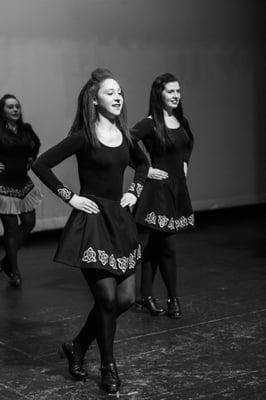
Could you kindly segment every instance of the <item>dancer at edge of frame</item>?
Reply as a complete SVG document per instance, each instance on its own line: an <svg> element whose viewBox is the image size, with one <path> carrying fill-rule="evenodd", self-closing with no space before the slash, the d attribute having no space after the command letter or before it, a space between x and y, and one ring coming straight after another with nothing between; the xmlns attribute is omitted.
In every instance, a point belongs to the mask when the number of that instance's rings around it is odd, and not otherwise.
<svg viewBox="0 0 266 400"><path fill-rule="evenodd" d="M33 130L30 124L23 122L21 105L18 99L13 94L5 94L0 100L0 218L2 222L4 232L3 236L3 240L5 255L1 262L1 270L8 276L10 285L17 288L21 286L22 282L22 277L18 265L18 252L20 248L25 242L35 225L35 208L40 204L42 197L38 189L34 185L28 174L31 164L36 157L40 147L40 140Z"/></svg>
<svg viewBox="0 0 266 400"><path fill-rule="evenodd" d="M141 253L136 226L129 208L135 204L142 191L149 167L148 160L136 142L132 139L126 124L126 111L123 91L110 70L98 68L92 72L91 77L80 92L76 116L67 138L40 156L34 164L32 168L39 178L57 195L71 206L73 210L62 234L54 260L80 269L94 297L94 306L90 312L84 326L73 340L63 343L61 350L68 360L69 372L75 379L84 380L88 375L83 365L84 355L96 337L101 357L101 388L107 392L116 393L121 385L113 352L113 347L117 318L135 302L135 269L141 258ZM73 154L77 157L80 185L80 195L75 194L59 180L51 169ZM135 168L134 182L126 193L122 192L124 171L129 164Z"/></svg>
<svg viewBox="0 0 266 400"><path fill-rule="evenodd" d="M153 82L150 94L149 111L148 116L136 124L131 132L134 137L142 141L148 153L151 165L141 198L134 210L135 220L137 224L143 251L141 282L141 299L136 303L137 309L147 310L153 315L157 316L166 314L171 318L178 318L182 315L179 299L177 295L177 232L194 227L194 217L186 181L188 165L193 145L193 137L187 120L184 116L182 107L179 80L168 72L157 77ZM152 286L156 271L158 264L162 278L167 290L168 299L166 310L161 304L160 300L152 295Z"/></svg>

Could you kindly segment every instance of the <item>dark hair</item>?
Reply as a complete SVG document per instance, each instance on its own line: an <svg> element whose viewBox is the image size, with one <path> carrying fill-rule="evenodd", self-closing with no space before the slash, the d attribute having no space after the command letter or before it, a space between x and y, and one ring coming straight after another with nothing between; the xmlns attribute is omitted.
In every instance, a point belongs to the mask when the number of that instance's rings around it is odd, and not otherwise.
<svg viewBox="0 0 266 400"><path fill-rule="evenodd" d="M78 97L78 102L77 109L74 121L69 132L69 136L82 129L93 147L98 147L100 143L96 135L95 129L95 125L98 115L97 107L94 103L94 100L100 88L101 83L108 78L114 79L113 74L108 69L102 68L97 68L91 73L91 77L82 89ZM124 100L121 113L116 119L117 126L128 140L131 144L131 138L127 124L127 115L126 106ZM124 94L122 89L122 95L124 99Z"/></svg>
<svg viewBox="0 0 266 400"><path fill-rule="evenodd" d="M11 94L6 94L0 98L0 122L2 126L2 128L5 128L5 126L8 120L7 119L6 114L4 110L4 108L6 104L6 100L11 99L15 99L19 104L21 109L21 104L15 95ZM23 128L24 124L22 114L22 110L20 113L20 116L17 122L18 130L20 130Z"/></svg>
<svg viewBox="0 0 266 400"><path fill-rule="evenodd" d="M172 82L178 82L178 80L172 73L166 73L159 76L153 81L150 94L149 107L149 115L151 115L155 124L155 131L157 142L157 147L160 148L165 149L168 141L168 136L164 120L163 107L162 92L164 89L166 84ZM179 122L182 126L186 127L187 124L183 114L183 109L181 100L180 100L177 108L173 110L173 113Z"/></svg>

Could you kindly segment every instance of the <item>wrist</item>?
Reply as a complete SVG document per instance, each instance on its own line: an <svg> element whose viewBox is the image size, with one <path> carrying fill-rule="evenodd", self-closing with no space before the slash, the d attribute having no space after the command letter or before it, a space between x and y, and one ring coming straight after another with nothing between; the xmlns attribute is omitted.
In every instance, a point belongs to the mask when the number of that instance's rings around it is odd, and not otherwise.
<svg viewBox="0 0 266 400"><path fill-rule="evenodd" d="M67 186L63 185L57 188L57 193L59 197L67 203L71 202L70 201L75 195Z"/></svg>

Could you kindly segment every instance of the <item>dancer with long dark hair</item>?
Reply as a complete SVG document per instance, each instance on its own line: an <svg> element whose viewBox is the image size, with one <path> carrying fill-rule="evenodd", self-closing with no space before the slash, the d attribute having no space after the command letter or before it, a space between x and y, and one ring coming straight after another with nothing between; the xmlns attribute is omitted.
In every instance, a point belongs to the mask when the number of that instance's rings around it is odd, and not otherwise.
<svg viewBox="0 0 266 400"><path fill-rule="evenodd" d="M28 171L31 165L38 153L40 145L40 140L33 130L30 124L23 122L21 105L18 99L13 94L6 94L0 100L0 217L4 231L3 239L5 255L1 262L1 270L8 276L10 284L14 287L19 287L22 283L22 278L20 270L18 266L18 250L25 242L35 225L35 208L40 204L42 196L28 175Z"/></svg>
<svg viewBox="0 0 266 400"><path fill-rule="evenodd" d="M74 208L64 230L55 257L55 261L80 268L94 297L95 302L84 326L73 340L63 343L62 350L68 360L70 374L77 379L86 379L87 373L83 365L84 354L96 337L101 357L101 385L104 390L111 393L116 392L120 385L113 349L117 317L127 310L135 301L135 269L140 259L141 255L137 231L133 218L128 208L134 205L141 193L148 170L148 163L144 154L137 144L133 142L126 123L126 113L123 91L111 72L105 69L96 69L93 73L79 95L77 112L73 125L67 138L40 156L33 166L33 170L44 183L57 195ZM79 195L75 194L58 179L51 170L54 167L72 154L76 154L81 188ZM130 163L135 169L134 181L126 194L122 193L124 170Z"/></svg>
<svg viewBox="0 0 266 400"><path fill-rule="evenodd" d="M194 218L187 186L186 179L188 164L193 145L193 138L188 121L184 116L181 100L180 85L176 77L168 72L157 77L152 84L148 117L137 123L132 130L133 137L142 140L150 157L151 165L141 198L134 211L143 249L141 288L141 299L137 303L138 308L147 310L153 315L165 315L165 310L158 300L152 293L152 285L158 263L167 291L168 298L166 314L172 318L178 318L182 315L176 287L177 267L177 258L176 233L194 226Z"/></svg>

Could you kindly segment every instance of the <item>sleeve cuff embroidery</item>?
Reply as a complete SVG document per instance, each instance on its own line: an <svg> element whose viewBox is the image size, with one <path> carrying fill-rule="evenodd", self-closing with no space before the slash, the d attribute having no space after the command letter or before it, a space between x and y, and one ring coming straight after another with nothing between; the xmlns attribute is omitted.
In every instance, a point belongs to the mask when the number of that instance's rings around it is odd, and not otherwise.
<svg viewBox="0 0 266 400"><path fill-rule="evenodd" d="M139 198L141 194L143 189L143 185L142 184L133 182L130 186L128 190L128 192L132 193L133 194L138 198Z"/></svg>
<svg viewBox="0 0 266 400"><path fill-rule="evenodd" d="M60 186L57 190L58 196L64 200L64 201L69 202L71 198L72 198L74 194L70 189L65 186L61 187Z"/></svg>

